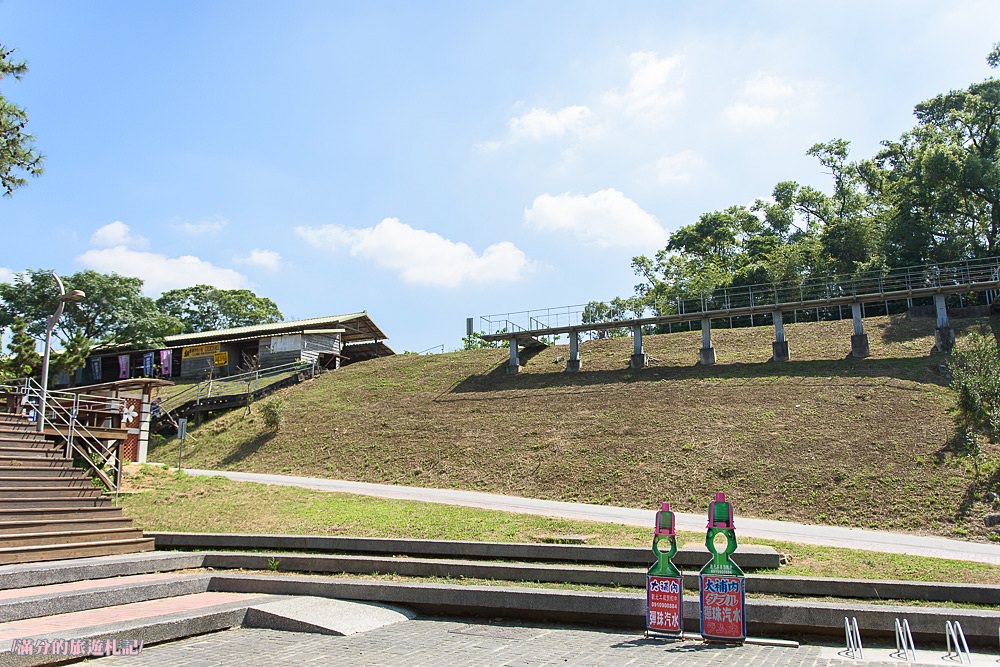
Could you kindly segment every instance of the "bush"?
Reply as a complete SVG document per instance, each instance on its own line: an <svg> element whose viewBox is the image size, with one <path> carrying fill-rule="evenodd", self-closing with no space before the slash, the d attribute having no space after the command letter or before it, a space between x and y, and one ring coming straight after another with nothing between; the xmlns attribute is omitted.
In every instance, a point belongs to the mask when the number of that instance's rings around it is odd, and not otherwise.
<svg viewBox="0 0 1000 667"><path fill-rule="evenodd" d="M266 427L272 430L277 430L280 426L283 420L283 415L285 404L282 399L275 398L267 401L261 404L260 409Z"/></svg>
<svg viewBox="0 0 1000 667"><path fill-rule="evenodd" d="M958 396L958 426L963 433L973 432L984 435L990 442L995 443L1000 439L1000 351L992 334L984 331L970 333L963 341L961 347L955 349L949 358L948 365L952 375L951 386Z"/></svg>

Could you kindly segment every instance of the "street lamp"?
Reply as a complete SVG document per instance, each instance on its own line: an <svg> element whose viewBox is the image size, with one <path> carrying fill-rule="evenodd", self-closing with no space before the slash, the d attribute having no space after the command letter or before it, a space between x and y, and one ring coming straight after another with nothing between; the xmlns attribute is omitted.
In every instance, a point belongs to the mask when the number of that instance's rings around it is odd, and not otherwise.
<svg viewBox="0 0 1000 667"><path fill-rule="evenodd" d="M36 425L37 431L42 431L44 427L48 389L49 361L50 357L52 333L63 313L66 302L78 302L83 300L86 295L82 290L76 289L67 293L62 282L54 270L52 274L60 290L60 296L58 305L53 315L48 318L46 328L46 334L42 366L41 386L42 387L39 414Z"/></svg>

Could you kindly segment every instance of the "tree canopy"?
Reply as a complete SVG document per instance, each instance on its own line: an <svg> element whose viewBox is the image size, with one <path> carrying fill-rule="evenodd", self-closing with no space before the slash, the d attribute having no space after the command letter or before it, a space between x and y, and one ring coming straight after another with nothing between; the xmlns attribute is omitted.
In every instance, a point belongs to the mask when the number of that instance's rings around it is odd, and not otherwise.
<svg viewBox="0 0 1000 667"><path fill-rule="evenodd" d="M869 160L851 160L848 140L837 138L811 146L805 153L816 159L832 179L825 191L789 180L777 183L768 198L760 198L750 205L736 205L701 215L698 220L672 232L665 247L650 256L636 256L631 265L639 280L628 309L663 314L676 312L678 296L690 298L724 288L774 282L801 284L813 277L834 274L850 276L890 268L1000 256L1000 79L990 78L961 89L938 95L914 106L915 126L895 140L884 141L881 150ZM624 312L619 298L602 310L593 301L584 313L593 321L611 321ZM986 58L992 67L1000 66L1000 42Z"/></svg>
<svg viewBox="0 0 1000 667"><path fill-rule="evenodd" d="M175 318L181 322L185 333L206 331L279 322L284 319L276 304L270 298L260 297L247 289L220 289L207 285L201 284L191 287L172 290L163 293L156 303L160 311Z"/></svg>
<svg viewBox="0 0 1000 667"><path fill-rule="evenodd" d="M43 156L34 148L34 136L27 130L28 116L24 109L13 104L0 91L0 188L5 196L10 196L16 188L23 186L26 182L26 176L39 176L42 172ZM28 70L25 62L12 59L13 50L0 43L0 81L7 77L19 80Z"/></svg>

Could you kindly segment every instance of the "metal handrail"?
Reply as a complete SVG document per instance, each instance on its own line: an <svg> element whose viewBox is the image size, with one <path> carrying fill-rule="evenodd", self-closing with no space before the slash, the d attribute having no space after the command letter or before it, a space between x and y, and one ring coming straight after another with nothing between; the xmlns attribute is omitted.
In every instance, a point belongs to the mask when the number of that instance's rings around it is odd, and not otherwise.
<svg viewBox="0 0 1000 667"><path fill-rule="evenodd" d="M807 277L799 281L761 283L747 286L714 288L707 290L681 289L679 294L643 307L641 311L622 315L621 321L678 314L684 315L745 309L773 309L777 306L822 302L826 300L862 298L882 300L899 298L913 292L940 289L954 291L957 287L1000 283L1000 258L982 259L888 269L850 275L831 275ZM484 315L479 318L485 335L509 333L595 324L583 321L584 304Z"/></svg>
<svg viewBox="0 0 1000 667"><path fill-rule="evenodd" d="M162 416L168 416L175 410L192 401L199 402L203 399L250 394L274 382L260 383L264 380L271 379L279 375L291 376L302 371L309 371L314 377L317 372L317 362L298 361L217 379L204 380L159 402L158 406Z"/></svg>
<svg viewBox="0 0 1000 667"><path fill-rule="evenodd" d="M44 398L47 407L44 417L44 423L39 424L40 430L47 426L64 440L64 456L70 459L75 452L84 461L93 473L109 490L114 491L116 503L122 474L121 439L114 440L114 445L107 445L104 438L96 436L79 418L82 412L104 412L108 427L113 428L116 420L120 424L124 416L125 399L114 397L97 396L71 392L44 390L34 379L26 378L8 382L0 386L19 396L20 411L37 422L40 414L35 408ZM109 476L107 468L114 474Z"/></svg>

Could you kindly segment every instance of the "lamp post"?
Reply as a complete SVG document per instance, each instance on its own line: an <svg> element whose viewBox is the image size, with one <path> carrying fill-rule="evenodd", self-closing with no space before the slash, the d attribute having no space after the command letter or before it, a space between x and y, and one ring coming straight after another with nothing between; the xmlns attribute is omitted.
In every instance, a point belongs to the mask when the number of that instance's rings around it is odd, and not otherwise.
<svg viewBox="0 0 1000 667"><path fill-rule="evenodd" d="M42 366L40 407L36 427L37 431L42 431L44 427L46 411L48 388L49 362L50 358L52 332L64 312L65 303L70 301L77 302L82 301L86 295L82 290L73 290L67 293L63 284L57 274L53 270L52 274L60 290L60 296L58 305L53 315L48 318L46 328L46 334Z"/></svg>

